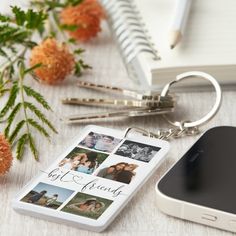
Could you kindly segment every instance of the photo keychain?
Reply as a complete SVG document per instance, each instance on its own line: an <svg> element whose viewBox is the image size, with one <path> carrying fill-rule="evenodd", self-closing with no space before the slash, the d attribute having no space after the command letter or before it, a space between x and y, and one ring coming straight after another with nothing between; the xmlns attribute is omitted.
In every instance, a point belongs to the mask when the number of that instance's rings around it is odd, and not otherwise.
<svg viewBox="0 0 236 236"><path fill-rule="evenodd" d="M167 131L160 131L156 134L137 128L129 128L125 131L92 125L86 126L80 134L73 139L71 144L60 156L53 158L54 162L45 170L41 170L38 176L34 178L24 187L20 191L13 200L13 207L17 212L60 223L64 223L78 228L100 232L104 230L115 218L161 164L164 160L169 148L169 144L166 140L187 135L193 135L198 133L198 127L208 121L215 115L219 108L221 101L221 90L219 85L213 77L207 74L200 72L189 72L177 76L176 80L166 85L160 94L151 95L147 97L135 92L130 94L140 102L140 97L145 100L145 106L141 108L146 116L147 112L161 114L166 112L173 104L172 96L168 94L170 86L180 81L193 77L200 77L211 82L216 90L216 103L208 114L198 121L192 122L172 122L166 117L167 121L176 127ZM130 114L138 108L131 107ZM123 99L120 103L127 104ZM144 134L137 136L137 132ZM150 109L147 104L152 104Z"/></svg>

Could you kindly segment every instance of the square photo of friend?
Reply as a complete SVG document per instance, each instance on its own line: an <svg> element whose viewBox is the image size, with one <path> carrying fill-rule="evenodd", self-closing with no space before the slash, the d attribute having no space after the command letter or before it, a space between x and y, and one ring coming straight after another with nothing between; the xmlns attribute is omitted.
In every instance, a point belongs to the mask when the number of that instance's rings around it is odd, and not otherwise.
<svg viewBox="0 0 236 236"><path fill-rule="evenodd" d="M146 162L149 162L161 148L157 147L141 143L140 143L127 140L123 142L123 143L117 150L114 154L119 155L125 157L131 158L135 160Z"/></svg>
<svg viewBox="0 0 236 236"><path fill-rule="evenodd" d="M74 191L68 189L55 186L44 183L40 183L35 187L25 196L21 199L21 201L32 204L44 207L53 209L57 209L59 207L71 196Z"/></svg>
<svg viewBox="0 0 236 236"><path fill-rule="evenodd" d="M136 170L139 166L137 164L133 163L124 162L120 161L112 164L113 163L108 164L107 162L107 165L100 169L96 175L103 178L109 179L115 181L121 182L127 184L128 184L133 180L136 175Z"/></svg>
<svg viewBox="0 0 236 236"><path fill-rule="evenodd" d="M57 165L60 167L87 174L92 174L98 167L108 156L108 154L92 151L85 149L77 147L76 147Z"/></svg>
<svg viewBox="0 0 236 236"><path fill-rule="evenodd" d="M66 206L61 209L61 211L86 217L94 219L98 219L103 213L111 204L113 201L103 198L83 193L77 193L69 202Z"/></svg>
<svg viewBox="0 0 236 236"><path fill-rule="evenodd" d="M105 152L111 153L119 143L121 140L108 135L100 134L92 132L90 132L84 139L83 141L79 143L79 145L92 149Z"/></svg>

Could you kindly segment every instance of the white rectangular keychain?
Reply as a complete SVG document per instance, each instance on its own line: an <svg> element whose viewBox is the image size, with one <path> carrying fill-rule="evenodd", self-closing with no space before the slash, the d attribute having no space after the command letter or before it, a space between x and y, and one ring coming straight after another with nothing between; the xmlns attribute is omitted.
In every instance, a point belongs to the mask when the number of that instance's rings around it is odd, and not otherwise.
<svg viewBox="0 0 236 236"><path fill-rule="evenodd" d="M142 136L135 134L128 134L124 138L124 132L97 126L87 126L83 131L73 142L69 148L61 155L57 159L48 169L42 171L39 175L23 188L13 201L13 207L18 212L86 229L100 232L105 229L156 169L160 165L169 149L169 145L167 141Z"/></svg>

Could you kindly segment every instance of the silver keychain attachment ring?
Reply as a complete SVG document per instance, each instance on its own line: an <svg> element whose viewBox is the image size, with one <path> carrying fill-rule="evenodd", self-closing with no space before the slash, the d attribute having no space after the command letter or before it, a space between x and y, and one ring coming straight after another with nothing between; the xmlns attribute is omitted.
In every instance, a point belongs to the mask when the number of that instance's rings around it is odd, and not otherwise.
<svg viewBox="0 0 236 236"><path fill-rule="evenodd" d="M171 86L183 80L195 78L197 77L210 81L214 88L216 93L216 100L214 105L212 108L205 116L198 120L193 122L185 122L173 121L169 120L166 115L163 115L166 120L171 124L178 127L188 128L197 127L205 123L214 117L217 112L218 111L221 104L222 98L222 92L219 84L215 78L208 74L203 72L197 71L193 71L189 72L183 73L177 76L175 80L165 85L160 95L164 97L168 95L170 87Z"/></svg>

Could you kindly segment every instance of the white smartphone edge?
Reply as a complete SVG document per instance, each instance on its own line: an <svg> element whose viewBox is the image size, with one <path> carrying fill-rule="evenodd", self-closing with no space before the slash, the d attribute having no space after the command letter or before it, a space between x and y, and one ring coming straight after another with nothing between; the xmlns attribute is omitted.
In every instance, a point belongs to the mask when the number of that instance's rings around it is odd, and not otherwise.
<svg viewBox="0 0 236 236"><path fill-rule="evenodd" d="M170 197L161 192L158 187L159 183L165 176L169 170L168 170L164 176L156 183L155 188L157 196L157 205L160 210L164 213L168 215L198 223L209 226L233 232L236 232L236 215L231 213L226 212L212 208L210 208L181 200Z"/></svg>

